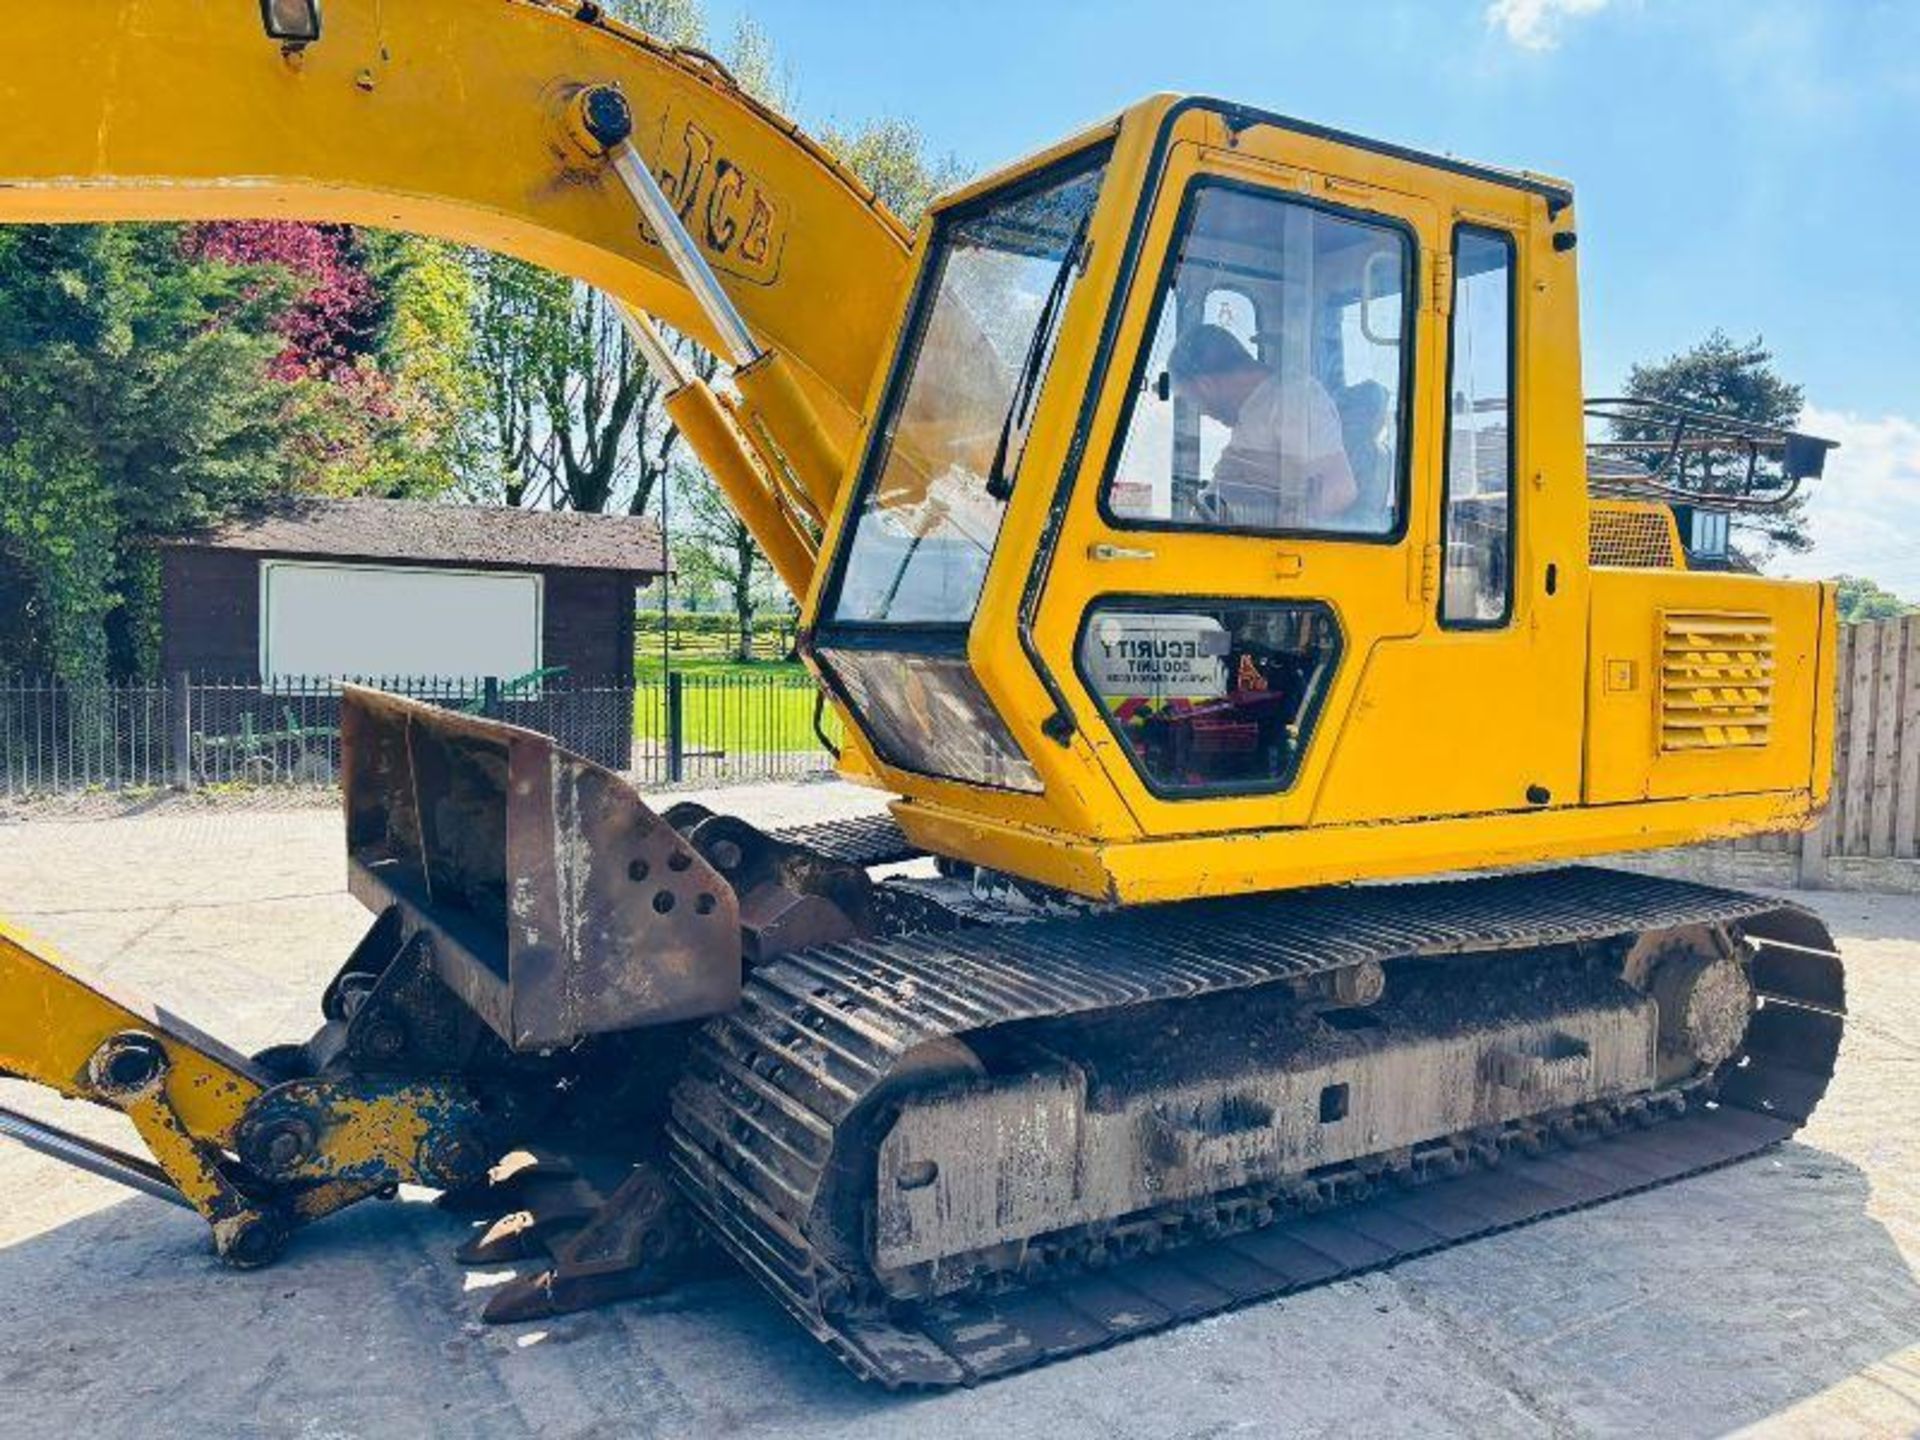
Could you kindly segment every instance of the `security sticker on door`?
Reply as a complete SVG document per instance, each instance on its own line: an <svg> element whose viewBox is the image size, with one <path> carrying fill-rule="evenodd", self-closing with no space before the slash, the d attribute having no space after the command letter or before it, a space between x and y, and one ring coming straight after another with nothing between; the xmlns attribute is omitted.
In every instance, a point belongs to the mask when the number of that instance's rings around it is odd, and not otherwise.
<svg viewBox="0 0 1920 1440"><path fill-rule="evenodd" d="M1092 686L1105 697L1125 696L1195 700L1218 699L1227 694L1227 660L1231 647L1228 631L1217 619L1199 614L1108 613L1098 616L1088 628L1082 648L1082 666Z"/></svg>

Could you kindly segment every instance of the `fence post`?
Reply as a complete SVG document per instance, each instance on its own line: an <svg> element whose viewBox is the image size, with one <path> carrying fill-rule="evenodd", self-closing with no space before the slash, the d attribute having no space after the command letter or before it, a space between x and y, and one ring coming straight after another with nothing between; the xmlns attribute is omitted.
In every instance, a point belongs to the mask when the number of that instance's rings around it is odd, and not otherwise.
<svg viewBox="0 0 1920 1440"><path fill-rule="evenodd" d="M668 775L669 783L680 783L684 777L684 674L678 671L669 671L667 675L666 708L666 728Z"/></svg>
<svg viewBox="0 0 1920 1440"><path fill-rule="evenodd" d="M182 790L194 789L192 754L192 691L190 674L184 670L175 672L170 678L172 694L169 741L171 750L173 785Z"/></svg>
<svg viewBox="0 0 1920 1440"><path fill-rule="evenodd" d="M482 713L486 718L498 720L504 717L501 683L498 677L486 677L483 683Z"/></svg>
<svg viewBox="0 0 1920 1440"><path fill-rule="evenodd" d="M1829 877L1828 861L1830 820L1824 813L1812 828L1797 835L1795 875L1796 888L1807 890L1821 890L1827 888Z"/></svg>

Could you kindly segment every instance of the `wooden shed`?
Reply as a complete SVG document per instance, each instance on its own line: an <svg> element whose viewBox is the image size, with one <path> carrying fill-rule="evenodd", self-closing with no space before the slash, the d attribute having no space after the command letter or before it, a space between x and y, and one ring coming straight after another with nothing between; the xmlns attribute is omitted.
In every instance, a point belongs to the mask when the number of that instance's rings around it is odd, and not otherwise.
<svg viewBox="0 0 1920 1440"><path fill-rule="evenodd" d="M657 527L645 519L420 502L354 499L301 501L163 544L162 665L168 672L264 681L401 676L460 680L515 677L559 667L577 684L632 684L635 593L664 572L663 551Z"/></svg>

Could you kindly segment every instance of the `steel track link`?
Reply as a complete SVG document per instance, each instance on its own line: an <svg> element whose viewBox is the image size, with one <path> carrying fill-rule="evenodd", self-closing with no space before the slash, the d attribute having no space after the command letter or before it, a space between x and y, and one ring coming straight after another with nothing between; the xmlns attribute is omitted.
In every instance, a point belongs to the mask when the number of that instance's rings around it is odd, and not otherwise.
<svg viewBox="0 0 1920 1440"><path fill-rule="evenodd" d="M830 859L864 867L888 865L915 859L927 853L911 842L891 815L885 813L772 828L767 832L772 838L812 850Z"/></svg>
<svg viewBox="0 0 1920 1440"><path fill-rule="evenodd" d="M826 947L781 957L753 972L742 1008L707 1027L675 1092L670 1152L682 1188L719 1241L854 1372L892 1387L974 1383L1188 1320L1314 1286L1723 1166L1787 1139L1819 1103L1837 1054L1845 990L1829 936L1809 912L1758 896L1605 870L1571 868L1471 880L1298 892ZM1051 1237L1045 1253L1098 1264L1044 1267L1034 1283L884 1309L864 1302L859 1278L815 1247L814 1211L841 1126L914 1047L990 1027L1268 984L1366 962L1600 940L1695 924L1735 925L1755 948L1752 971L1761 1000L1740 1053L1715 1077L1716 1103L1661 1123L1526 1158L1314 1214L1278 1217L1261 1204L1221 1211L1213 1237L1125 1260L1069 1236Z"/></svg>

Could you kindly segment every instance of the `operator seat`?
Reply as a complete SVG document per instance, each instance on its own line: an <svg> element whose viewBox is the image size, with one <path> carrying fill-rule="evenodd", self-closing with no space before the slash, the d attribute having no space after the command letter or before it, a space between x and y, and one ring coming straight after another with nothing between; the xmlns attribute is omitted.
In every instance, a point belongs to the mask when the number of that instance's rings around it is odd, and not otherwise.
<svg viewBox="0 0 1920 1440"><path fill-rule="evenodd" d="M1392 409L1388 390L1376 381L1364 381L1339 389L1334 399L1341 426L1343 443L1357 490L1356 499L1340 517L1343 528L1378 533L1391 528L1394 507L1395 467L1389 422Z"/></svg>

